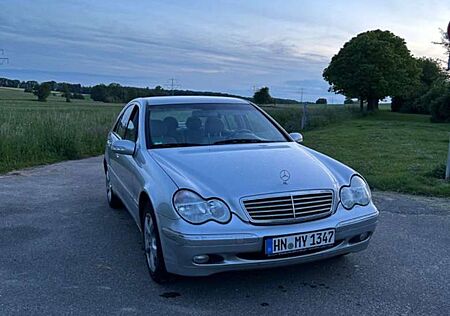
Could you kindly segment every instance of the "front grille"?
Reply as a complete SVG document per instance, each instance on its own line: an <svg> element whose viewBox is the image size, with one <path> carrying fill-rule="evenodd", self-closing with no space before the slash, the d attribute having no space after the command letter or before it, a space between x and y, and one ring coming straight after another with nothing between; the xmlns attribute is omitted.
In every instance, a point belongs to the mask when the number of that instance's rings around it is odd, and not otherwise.
<svg viewBox="0 0 450 316"><path fill-rule="evenodd" d="M256 199L245 199L243 202L244 206L252 221L256 223L270 223L283 222L304 221L316 219L330 215L332 211L333 199L333 193L330 191L318 191L314 192L310 192L296 193Z"/></svg>

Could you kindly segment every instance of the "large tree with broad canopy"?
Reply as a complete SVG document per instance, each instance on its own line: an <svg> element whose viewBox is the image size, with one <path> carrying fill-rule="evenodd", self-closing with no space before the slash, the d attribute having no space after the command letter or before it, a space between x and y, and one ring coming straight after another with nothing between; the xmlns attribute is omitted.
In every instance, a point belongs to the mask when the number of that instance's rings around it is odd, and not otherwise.
<svg viewBox="0 0 450 316"><path fill-rule="evenodd" d="M332 59L329 65L323 72L323 77L331 85L330 90L344 95L351 98L360 98L362 109L363 100L367 100L369 111L377 109L379 100L389 96L401 94L417 84L420 74L420 70L415 59L411 55L403 39L388 31L374 30L359 34L346 43Z"/></svg>

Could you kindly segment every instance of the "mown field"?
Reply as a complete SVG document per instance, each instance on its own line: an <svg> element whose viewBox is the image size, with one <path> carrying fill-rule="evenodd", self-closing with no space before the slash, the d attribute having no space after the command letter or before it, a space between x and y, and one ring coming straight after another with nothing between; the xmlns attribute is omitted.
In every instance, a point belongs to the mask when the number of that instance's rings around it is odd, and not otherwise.
<svg viewBox="0 0 450 316"><path fill-rule="evenodd" d="M357 112L357 106L317 106L313 105L308 108L308 126L304 133L306 145L331 156L351 166L364 175L372 186L377 189L419 194L450 197L450 184L442 179L447 154L450 128L450 124L431 124L428 116L392 113L384 109L375 114L363 116ZM102 154L106 135L122 105L101 103L88 100L73 100L69 103L59 96L51 96L46 103L37 102L34 95L19 90L0 88L0 173L31 166ZM281 108L265 107L268 112L289 131L299 131L302 113L297 106L285 106Z"/></svg>

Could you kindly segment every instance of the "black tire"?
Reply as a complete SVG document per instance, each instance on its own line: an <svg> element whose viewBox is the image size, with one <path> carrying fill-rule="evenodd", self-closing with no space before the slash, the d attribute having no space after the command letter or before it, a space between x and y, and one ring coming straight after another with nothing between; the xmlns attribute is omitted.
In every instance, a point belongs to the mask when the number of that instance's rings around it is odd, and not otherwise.
<svg viewBox="0 0 450 316"><path fill-rule="evenodd" d="M114 209L118 209L122 207L123 206L121 201L119 197L114 193L113 188L110 181L109 171L106 169L105 173L106 189L108 203L110 207Z"/></svg>
<svg viewBox="0 0 450 316"><path fill-rule="evenodd" d="M143 221L142 230L143 238L144 252L146 263L149 273L151 277L155 282L159 284L167 282L169 279L169 274L166 269L164 260L160 238L156 220L155 221L155 216L149 203L147 202L145 206L145 215Z"/></svg>

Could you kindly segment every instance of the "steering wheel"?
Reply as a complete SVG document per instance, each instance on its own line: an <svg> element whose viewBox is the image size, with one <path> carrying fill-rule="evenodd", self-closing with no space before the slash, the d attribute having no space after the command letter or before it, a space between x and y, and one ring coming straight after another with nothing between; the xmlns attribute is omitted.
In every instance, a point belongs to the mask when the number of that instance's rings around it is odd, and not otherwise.
<svg viewBox="0 0 450 316"><path fill-rule="evenodd" d="M237 135L247 134L254 137L254 138L258 138L251 130L245 129L239 129L241 130L236 130L232 132L231 133L229 136L231 138L236 138Z"/></svg>

